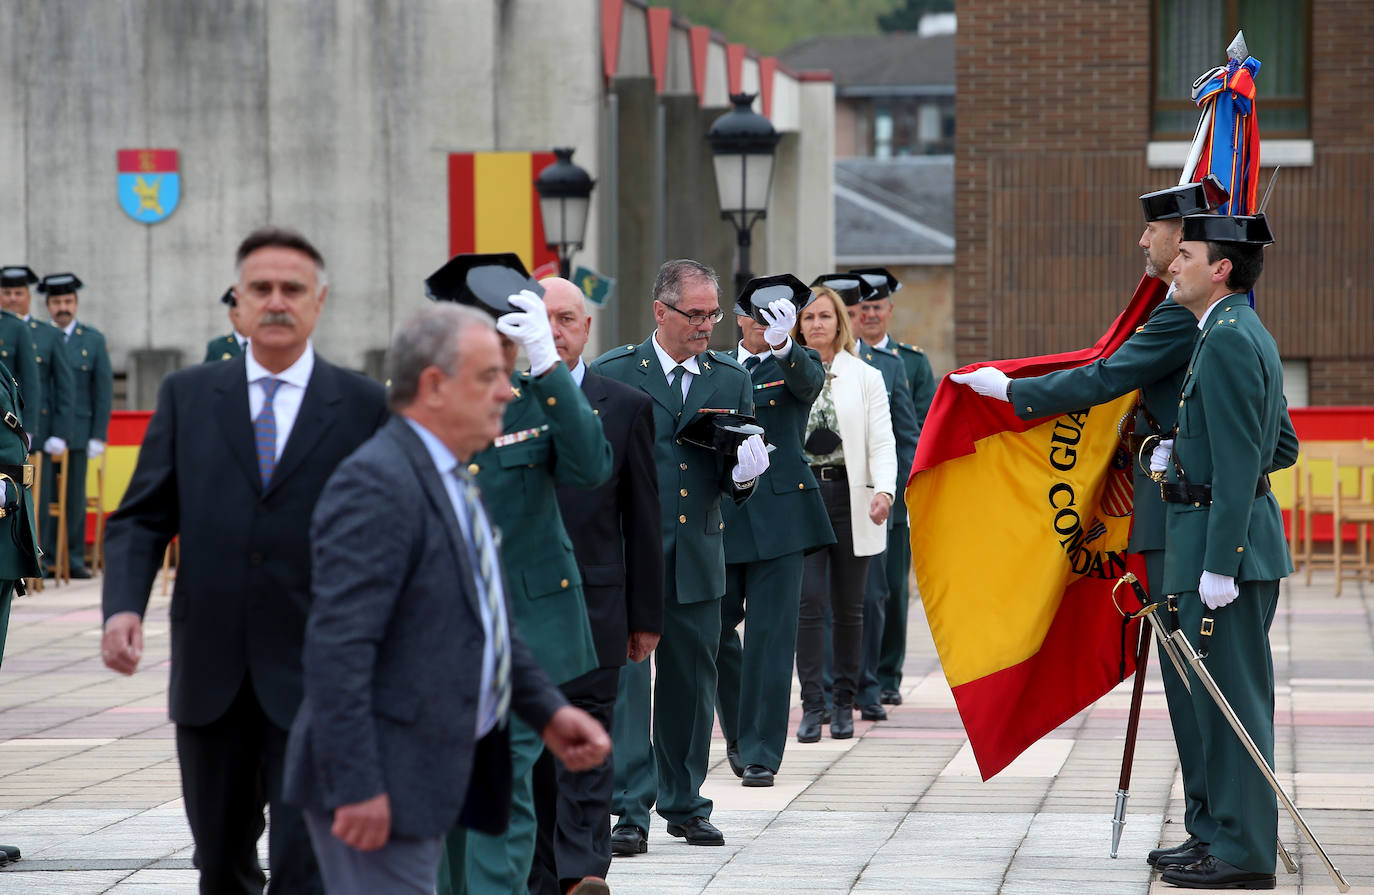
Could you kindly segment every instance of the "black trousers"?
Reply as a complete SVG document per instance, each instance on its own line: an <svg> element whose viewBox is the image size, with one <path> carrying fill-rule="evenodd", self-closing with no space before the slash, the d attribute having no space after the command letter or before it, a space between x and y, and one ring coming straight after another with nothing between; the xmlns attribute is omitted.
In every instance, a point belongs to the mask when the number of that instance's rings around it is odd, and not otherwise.
<svg viewBox="0 0 1374 895"><path fill-rule="evenodd" d="M562 895L568 884L588 876L605 877L611 864L609 816L614 789L614 769L611 756L600 766L586 772L571 772L546 749L534 766L533 783L537 830L534 858L528 882L529 895ZM562 685L560 689L571 704L586 711L598 720L609 734L612 728L620 668L598 668Z"/></svg>
<svg viewBox="0 0 1374 895"><path fill-rule="evenodd" d="M248 677L226 713L207 726L176 726L176 738L186 813L195 843L200 895L262 895L266 876L257 859L257 842L264 829L264 807L270 807L269 865L271 870L271 893L322 895L323 887L301 810L281 802L281 786L287 733L265 716Z"/></svg>
<svg viewBox="0 0 1374 895"><path fill-rule="evenodd" d="M805 561L799 618L796 661L804 710L822 710L825 700L822 682L826 644L823 620L825 608L829 607L832 615L833 681L832 695L834 705L841 708L853 705L861 665L864 601L869 557L855 557L853 549L848 480L842 479L820 482L820 491L837 539L835 544L808 555Z"/></svg>

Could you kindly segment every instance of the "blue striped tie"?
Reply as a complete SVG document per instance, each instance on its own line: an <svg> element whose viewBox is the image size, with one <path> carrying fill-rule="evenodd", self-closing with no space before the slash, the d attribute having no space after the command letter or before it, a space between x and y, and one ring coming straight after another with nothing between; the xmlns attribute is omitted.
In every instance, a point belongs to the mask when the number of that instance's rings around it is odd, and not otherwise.
<svg viewBox="0 0 1374 895"><path fill-rule="evenodd" d="M502 589L495 573L497 565L497 551L483 523L484 513L479 500L479 490L474 479L463 470L455 468L454 472L466 486L463 490L465 509L468 520L472 551L477 561L480 596L492 621L493 633L492 645L495 662L492 684L497 694L496 716L498 724L506 715L510 701L510 653L507 628L501 622Z"/></svg>
<svg viewBox="0 0 1374 895"><path fill-rule="evenodd" d="M253 423L257 458L262 487L266 487L270 481L276 462L276 423L273 405L274 394L285 380L273 378L266 378L260 381L264 394L264 403Z"/></svg>

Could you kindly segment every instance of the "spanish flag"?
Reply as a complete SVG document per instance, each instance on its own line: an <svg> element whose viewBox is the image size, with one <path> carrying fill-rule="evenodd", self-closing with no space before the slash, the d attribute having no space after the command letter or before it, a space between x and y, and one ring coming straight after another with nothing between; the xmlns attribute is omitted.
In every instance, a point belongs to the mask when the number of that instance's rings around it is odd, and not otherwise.
<svg viewBox="0 0 1374 895"><path fill-rule="evenodd" d="M534 272L551 262L556 274L558 260L555 251L546 247L538 195L533 186L539 172L556 161L552 152L478 152L450 154L448 168L450 236L450 256L463 253L516 252L529 271Z"/></svg>
<svg viewBox="0 0 1374 895"><path fill-rule="evenodd" d="M1118 425L1137 399L1135 392L1105 404L1043 420L1021 421L1005 402L979 396L970 389L942 381L930 409L907 488L914 567L933 638L983 778L993 777L1030 745L1087 706L1133 672L1138 621L1128 623L1112 602L1112 586L1128 569L1144 579L1143 559L1126 553L1131 521L1131 461L1118 436ZM1144 277L1127 307L1093 348L1068 353L995 362L991 364L1015 379L1088 363L1113 353L1165 297L1162 281Z"/></svg>

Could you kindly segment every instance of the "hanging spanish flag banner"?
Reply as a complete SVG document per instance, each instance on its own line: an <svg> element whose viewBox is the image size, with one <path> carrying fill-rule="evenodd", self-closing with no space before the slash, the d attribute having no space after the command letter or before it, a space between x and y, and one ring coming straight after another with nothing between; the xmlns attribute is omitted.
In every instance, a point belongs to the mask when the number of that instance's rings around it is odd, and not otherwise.
<svg viewBox="0 0 1374 895"><path fill-rule="evenodd" d="M943 381L933 400L907 488L913 562L932 635L983 779L994 776L1029 746L1132 674L1138 621L1127 625L1110 598L1114 583L1128 570L1144 578L1143 560L1126 552L1132 511L1131 460L1118 437L1118 425L1137 399L1134 392L1105 404L1044 420L1021 421L1006 403L979 396L970 389ZM993 366L1016 379L1089 363L1114 352L1165 297L1162 281L1144 277L1127 307L1093 348L1068 353L994 362Z"/></svg>
<svg viewBox="0 0 1374 895"><path fill-rule="evenodd" d="M450 235L450 256L464 253L515 252L531 272L551 262L557 270L557 252L546 247L538 196L533 184L541 170L556 161L552 152L478 152L450 154L448 168Z"/></svg>

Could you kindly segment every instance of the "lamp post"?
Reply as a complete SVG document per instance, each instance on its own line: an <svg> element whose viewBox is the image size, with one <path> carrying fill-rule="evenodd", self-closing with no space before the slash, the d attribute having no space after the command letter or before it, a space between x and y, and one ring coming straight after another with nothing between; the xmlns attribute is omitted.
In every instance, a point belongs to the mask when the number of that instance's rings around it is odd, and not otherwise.
<svg viewBox="0 0 1374 895"><path fill-rule="evenodd" d="M590 198L595 182L586 171L572 162L573 148L554 148L556 161L540 172L534 185L539 197L546 246L558 253L560 275L565 279L571 277L571 259L574 252L582 248L590 204Z"/></svg>
<svg viewBox="0 0 1374 895"><path fill-rule="evenodd" d="M774 165L774 152L780 137L767 118L750 109L756 94L731 94L732 109L714 121L706 136L711 148L722 219L730 220L737 233L738 264L735 281L737 295L752 276L749 257L751 228L756 221L765 218Z"/></svg>

